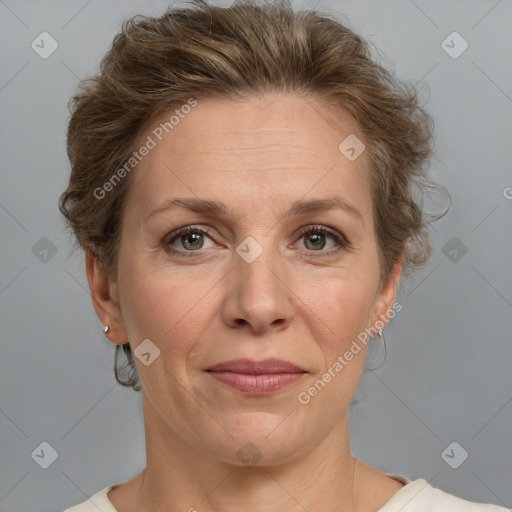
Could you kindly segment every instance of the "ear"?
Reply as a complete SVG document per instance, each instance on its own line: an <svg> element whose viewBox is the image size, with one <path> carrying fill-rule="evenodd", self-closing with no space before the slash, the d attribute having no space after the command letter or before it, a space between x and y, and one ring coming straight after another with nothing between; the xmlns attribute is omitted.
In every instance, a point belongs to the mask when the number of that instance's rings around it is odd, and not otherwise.
<svg viewBox="0 0 512 512"><path fill-rule="evenodd" d="M94 308L98 317L103 325L110 327L109 331L105 335L112 343L119 344L123 344L128 342L128 338L125 331L119 301L118 290L118 286L114 279L108 276L104 270L97 257L92 252L86 251L86 272Z"/></svg>
<svg viewBox="0 0 512 512"><path fill-rule="evenodd" d="M385 281L381 284L381 288L375 301L372 314L371 325L377 332L380 324L382 329L382 323L386 326L392 317L389 312L395 303L396 295L403 269L404 257L403 253L398 259L394 265L391 273Z"/></svg>

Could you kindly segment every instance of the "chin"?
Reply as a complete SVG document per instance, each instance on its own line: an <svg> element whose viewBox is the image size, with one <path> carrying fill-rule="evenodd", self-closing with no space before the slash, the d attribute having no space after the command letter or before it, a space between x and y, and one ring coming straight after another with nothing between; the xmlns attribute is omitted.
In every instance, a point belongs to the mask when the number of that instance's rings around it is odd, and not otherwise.
<svg viewBox="0 0 512 512"><path fill-rule="evenodd" d="M241 467L257 467L274 466L285 463L314 447L317 443L317 430L312 427L308 430L304 424L294 421L295 414L284 414L278 415L265 412L252 412L237 415L232 421L220 422L226 429L223 433L222 438L218 439L215 448L211 439L208 449L214 452L215 457L227 463Z"/></svg>

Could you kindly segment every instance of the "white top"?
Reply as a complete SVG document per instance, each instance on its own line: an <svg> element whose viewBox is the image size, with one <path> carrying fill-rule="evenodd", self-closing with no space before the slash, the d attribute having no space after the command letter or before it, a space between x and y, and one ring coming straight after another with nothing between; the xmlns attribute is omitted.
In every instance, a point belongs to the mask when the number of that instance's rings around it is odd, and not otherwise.
<svg viewBox="0 0 512 512"><path fill-rule="evenodd" d="M408 478L398 474L384 473L388 476L406 484L383 506L376 512L510 512L510 510L496 505L473 502L452 495L432 486L425 479L419 479L412 481ZM121 484L112 484L95 494L89 499L64 511L65 512L118 512L107 497L108 492Z"/></svg>

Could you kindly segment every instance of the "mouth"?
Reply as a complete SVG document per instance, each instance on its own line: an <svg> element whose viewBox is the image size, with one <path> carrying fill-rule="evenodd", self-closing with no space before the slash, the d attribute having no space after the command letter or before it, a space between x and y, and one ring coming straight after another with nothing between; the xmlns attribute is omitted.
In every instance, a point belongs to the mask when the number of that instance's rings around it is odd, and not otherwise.
<svg viewBox="0 0 512 512"><path fill-rule="evenodd" d="M261 361L255 361L248 359L238 359L219 363L209 368L205 371L216 380L229 387L245 394L254 395L267 395L289 387L301 379L308 372L291 363L283 360L275 359L269 359Z"/></svg>

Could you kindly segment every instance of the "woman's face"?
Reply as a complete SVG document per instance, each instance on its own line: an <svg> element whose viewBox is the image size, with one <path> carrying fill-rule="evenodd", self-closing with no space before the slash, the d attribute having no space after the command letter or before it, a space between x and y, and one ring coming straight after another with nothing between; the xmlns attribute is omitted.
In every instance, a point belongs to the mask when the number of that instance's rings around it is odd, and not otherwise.
<svg viewBox="0 0 512 512"><path fill-rule="evenodd" d="M341 111L334 115L317 101L285 95L275 95L243 101L200 100L163 138L158 130L148 133L155 143L133 172L133 181L124 209L117 281L110 284L110 292L120 311L110 308L110 322L123 327L114 332L116 342L130 341L143 387L146 428L166 439L173 436L199 452L239 465L250 459L271 463L283 462L317 446L335 429L344 428L347 411L364 367L365 346L349 360L343 357L359 334L379 320L393 304L400 270L383 284L380 280L366 152L351 151L356 136L363 140L354 120ZM250 365L273 358L295 365L301 372L292 374L286 367ZM308 391L327 371L330 375L316 393ZM212 367L227 362L226 367L211 372ZM341 371L335 363L344 360ZM189 233L176 230L190 228Z"/></svg>

